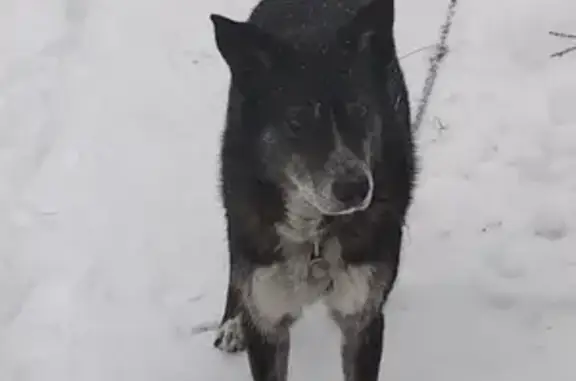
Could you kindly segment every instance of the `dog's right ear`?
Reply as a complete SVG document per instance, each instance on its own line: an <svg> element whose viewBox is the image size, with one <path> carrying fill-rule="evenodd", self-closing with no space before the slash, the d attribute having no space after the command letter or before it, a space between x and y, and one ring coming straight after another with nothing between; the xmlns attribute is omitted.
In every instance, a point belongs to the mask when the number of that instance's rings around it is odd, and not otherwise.
<svg viewBox="0 0 576 381"><path fill-rule="evenodd" d="M282 57L286 52L287 48L283 42L279 41L269 34L262 30L256 25L244 22L238 22L216 14L212 14L210 18L214 26L215 36L217 46L220 53L228 65L235 80L244 83L249 83L257 77L269 70L276 65L282 62Z"/></svg>
<svg viewBox="0 0 576 381"><path fill-rule="evenodd" d="M371 0L368 4L359 9L356 15L349 24L341 28L338 32L338 38L345 51L356 54L375 47L381 50L381 54L388 55L392 55L394 47L393 35L395 11L394 0Z"/></svg>

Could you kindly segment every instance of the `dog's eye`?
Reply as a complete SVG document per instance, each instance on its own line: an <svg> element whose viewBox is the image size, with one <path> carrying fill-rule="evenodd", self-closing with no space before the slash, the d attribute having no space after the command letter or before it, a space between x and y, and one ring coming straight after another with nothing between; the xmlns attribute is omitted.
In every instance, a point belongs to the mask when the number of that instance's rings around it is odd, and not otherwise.
<svg viewBox="0 0 576 381"><path fill-rule="evenodd" d="M357 102L352 102L354 103L350 103L346 104L346 110L349 115L353 115L361 117L365 117L368 112L368 110L367 106L361 103Z"/></svg>
<svg viewBox="0 0 576 381"><path fill-rule="evenodd" d="M298 133L302 128L302 124L297 120L295 119L291 119L287 124L290 131L290 132L294 133Z"/></svg>

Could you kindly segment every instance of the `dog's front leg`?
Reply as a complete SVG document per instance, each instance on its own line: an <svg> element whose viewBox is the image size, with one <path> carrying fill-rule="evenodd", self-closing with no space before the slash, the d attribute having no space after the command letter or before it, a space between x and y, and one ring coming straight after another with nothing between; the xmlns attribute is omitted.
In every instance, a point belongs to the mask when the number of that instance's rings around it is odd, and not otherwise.
<svg viewBox="0 0 576 381"><path fill-rule="evenodd" d="M244 322L244 330L246 334L248 357L254 381L286 381L290 343L289 328L300 315L303 307L320 297L329 288L330 280L325 261L320 260L310 263L303 259L279 263L255 269L247 282L243 292L247 311Z"/></svg>
<svg viewBox="0 0 576 381"><path fill-rule="evenodd" d="M251 320L249 315L244 315L246 319L244 322L244 331L246 335L247 352L251 374L254 381L287 381L288 362L290 347L290 336L288 327L280 327L264 332L258 327L258 324Z"/></svg>
<svg viewBox="0 0 576 381"><path fill-rule="evenodd" d="M342 345L341 350L343 371L346 381L377 381L379 373L383 348L384 318L381 309L389 288L390 272L385 264L368 265L348 265L341 269L335 276L333 289L326 299L332 315L342 332Z"/></svg>
<svg viewBox="0 0 576 381"><path fill-rule="evenodd" d="M249 364L252 376L254 381L286 381L287 375L290 340L289 328L300 312L301 305L293 296L293 286L287 278L286 269L282 263L276 263L269 266L255 268L245 283L242 294L246 311L243 315L243 330L245 334Z"/></svg>
<svg viewBox="0 0 576 381"><path fill-rule="evenodd" d="M231 265L228 284L224 311L213 345L220 350L231 353L237 352L245 350L246 342L244 331L242 326L243 312L242 303L240 291L234 286L234 273L239 271Z"/></svg>
<svg viewBox="0 0 576 381"><path fill-rule="evenodd" d="M342 355L343 370L346 381L377 381L379 376L381 358L383 350L384 318L382 312L375 312L369 319L367 323L358 326L354 323L344 323L342 327L343 334Z"/></svg>

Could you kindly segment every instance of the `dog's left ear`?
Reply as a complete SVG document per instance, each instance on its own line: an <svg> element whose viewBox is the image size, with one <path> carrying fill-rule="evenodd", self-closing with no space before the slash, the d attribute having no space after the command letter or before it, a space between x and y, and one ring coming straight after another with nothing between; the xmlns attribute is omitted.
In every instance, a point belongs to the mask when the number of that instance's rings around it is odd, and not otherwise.
<svg viewBox="0 0 576 381"><path fill-rule="evenodd" d="M338 35L338 41L344 48L348 52L353 54L362 52L373 49L377 49L381 52L392 54L394 47L393 34L395 10L394 7L394 0L372 0L369 4L359 9L356 15L350 23L339 30Z"/></svg>
<svg viewBox="0 0 576 381"><path fill-rule="evenodd" d="M212 14L210 18L214 26L215 37L217 46L219 51L231 70L233 79L242 86L250 84L273 67L282 63L287 52L288 48L284 42L280 41L264 31L257 26L246 22L238 22L219 15Z"/></svg>

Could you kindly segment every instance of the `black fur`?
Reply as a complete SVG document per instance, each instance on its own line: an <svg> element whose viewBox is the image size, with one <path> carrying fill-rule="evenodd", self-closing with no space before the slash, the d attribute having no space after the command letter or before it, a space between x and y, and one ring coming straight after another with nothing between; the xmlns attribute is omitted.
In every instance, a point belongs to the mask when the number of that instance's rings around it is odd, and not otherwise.
<svg viewBox="0 0 576 381"><path fill-rule="evenodd" d="M334 319L342 329L344 340L342 351L343 371L347 381L377 381L383 342L384 317L381 310L395 282L398 269L405 216L411 202L415 171L415 159L407 91L396 53L393 32L394 9L393 0L263 0L254 10L248 22L242 24L213 14L217 46L231 70L227 117L221 150L221 193L226 214L230 269L229 284L222 325L239 316L244 330L242 340L225 348L231 351L247 349L251 371L255 381L286 381L290 325L298 316L286 316L271 328L264 329L246 303L246 283L256 270L284 262L286 258L278 248L282 241L276 226L287 218L287 181L284 170L292 153L302 156L313 173L320 171L334 145L330 126L336 125L344 142L354 154L360 155L372 116L378 116L383 124L377 147L371 153L374 193L369 208L351 214L322 216L321 225L325 232L323 241L335 236L341 246L341 258L347 268L368 264L384 271L374 276L371 302L353 316L332 311ZM218 346L230 338L220 335L214 343ZM273 131L273 139L265 140L267 130Z"/></svg>

